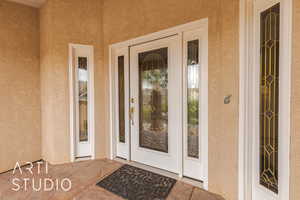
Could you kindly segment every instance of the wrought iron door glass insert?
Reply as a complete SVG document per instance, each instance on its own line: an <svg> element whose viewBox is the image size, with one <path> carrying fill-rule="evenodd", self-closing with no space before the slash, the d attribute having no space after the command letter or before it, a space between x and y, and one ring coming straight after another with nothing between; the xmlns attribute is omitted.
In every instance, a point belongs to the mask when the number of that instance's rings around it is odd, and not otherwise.
<svg viewBox="0 0 300 200"><path fill-rule="evenodd" d="M88 82L88 61L87 57L78 57L78 82L79 108L79 138L80 142L84 142L88 141L88 90L87 86Z"/></svg>
<svg viewBox="0 0 300 200"><path fill-rule="evenodd" d="M119 142L124 143L125 143L125 85L124 60L124 56L119 56L118 59L118 96L119 120Z"/></svg>
<svg viewBox="0 0 300 200"><path fill-rule="evenodd" d="M188 157L199 158L199 86L200 88L199 79L200 75L199 56L199 40L194 40L187 43L188 47L187 58L187 103L188 135L187 139L188 143Z"/></svg>
<svg viewBox="0 0 300 200"><path fill-rule="evenodd" d="M278 121L279 99L279 62L280 16L280 4L276 4L276 5L268 9L261 13L260 20L261 33L260 34L260 159L260 184L275 193L278 193Z"/></svg>
<svg viewBox="0 0 300 200"><path fill-rule="evenodd" d="M168 48L163 48L145 52L143 52L138 54L139 73L139 143L140 147L146 148L163 152L168 152Z"/></svg>

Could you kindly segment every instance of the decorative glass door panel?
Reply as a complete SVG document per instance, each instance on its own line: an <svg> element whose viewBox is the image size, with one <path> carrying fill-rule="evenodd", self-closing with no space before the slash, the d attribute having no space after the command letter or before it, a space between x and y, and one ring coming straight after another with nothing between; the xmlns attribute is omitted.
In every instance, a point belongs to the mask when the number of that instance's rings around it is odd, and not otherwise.
<svg viewBox="0 0 300 200"><path fill-rule="evenodd" d="M279 48L280 8L280 4L276 4L276 5L268 9L261 13L260 22L261 23L260 44L260 115L260 184L269 190L273 191L274 193L278 193L278 124L279 102Z"/></svg>
<svg viewBox="0 0 300 200"><path fill-rule="evenodd" d="M123 56L118 56L118 92L119 116L119 142L121 143L125 143L125 65L124 61L125 57Z"/></svg>
<svg viewBox="0 0 300 200"><path fill-rule="evenodd" d="M281 109L286 106L284 102L286 97L282 94L283 90L289 89L284 87L287 81L284 70L285 66L281 64L285 59L283 56L282 46L286 46L280 40L285 34L280 23L283 19L281 15L281 4L279 0L263 0L258 1L254 4L255 18L255 45L254 64L253 71L253 86L249 82L250 87L253 88L253 92L254 98L250 102L254 109L249 111L253 120L252 169L252 193L253 199L274 200L285 199L284 194L282 190L285 177L282 173L286 173L283 161L288 158L282 156L285 151L285 143L282 143L285 139L286 132L282 129L286 124L283 115L286 111ZM282 137L278 136L282 134Z"/></svg>
<svg viewBox="0 0 300 200"><path fill-rule="evenodd" d="M139 70L139 129L140 139L139 143L140 147L156 150L157 151L168 152L168 48L159 49L141 53L140 52L138 56Z"/></svg>
<svg viewBox="0 0 300 200"><path fill-rule="evenodd" d="M87 142L88 140L88 86L87 88L88 82L88 62L87 57L78 57L78 96L79 116L79 141L82 142Z"/></svg>
<svg viewBox="0 0 300 200"><path fill-rule="evenodd" d="M191 41L188 41L187 46L188 44L187 51L188 49L187 56L187 101L188 135L187 142L188 140L188 157L199 158L199 96L199 89L200 85L199 80L200 76L199 55L199 40L195 40Z"/></svg>

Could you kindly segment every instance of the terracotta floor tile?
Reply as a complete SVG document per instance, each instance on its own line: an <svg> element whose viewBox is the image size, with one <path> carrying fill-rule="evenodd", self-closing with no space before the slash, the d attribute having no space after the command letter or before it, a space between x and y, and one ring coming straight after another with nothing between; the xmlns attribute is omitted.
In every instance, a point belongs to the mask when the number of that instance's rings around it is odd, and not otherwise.
<svg viewBox="0 0 300 200"><path fill-rule="evenodd" d="M194 188L192 195L191 200L198 200L202 199L207 200L223 200L225 199L220 196L212 193L211 193L199 188Z"/></svg>
<svg viewBox="0 0 300 200"><path fill-rule="evenodd" d="M174 186L169 195L167 199L168 200L188 200L192 197L191 196L193 190L193 186L190 185L182 182L178 181Z"/></svg>
<svg viewBox="0 0 300 200"><path fill-rule="evenodd" d="M121 200L124 199L112 193L101 188L97 186L92 186L78 195L72 198L71 200Z"/></svg>
<svg viewBox="0 0 300 200"><path fill-rule="evenodd" d="M53 196L54 192L50 191L52 192L34 192L30 193L27 197L26 200L48 200Z"/></svg>

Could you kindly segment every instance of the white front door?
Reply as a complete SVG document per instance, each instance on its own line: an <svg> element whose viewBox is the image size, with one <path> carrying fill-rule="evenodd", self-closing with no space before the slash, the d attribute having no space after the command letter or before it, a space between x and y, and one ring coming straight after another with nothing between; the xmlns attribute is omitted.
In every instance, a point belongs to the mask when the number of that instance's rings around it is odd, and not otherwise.
<svg viewBox="0 0 300 200"><path fill-rule="evenodd" d="M253 123L252 162L252 200L283 200L288 199L288 186L289 182L288 167L289 160L288 139L289 124L288 120L289 116L289 88L288 69L289 58L286 55L288 41L286 37L284 16L284 1L274 0L262 0L254 2L254 52L253 83L249 86L253 88L251 97L253 98L252 104L253 108L249 111L253 113L250 119Z"/></svg>
<svg viewBox="0 0 300 200"><path fill-rule="evenodd" d="M180 136L182 131L182 69L181 61L182 57L181 46L181 37L177 35L166 38L131 47L130 50L130 98L131 128L131 160L179 174L181 169L182 143Z"/></svg>

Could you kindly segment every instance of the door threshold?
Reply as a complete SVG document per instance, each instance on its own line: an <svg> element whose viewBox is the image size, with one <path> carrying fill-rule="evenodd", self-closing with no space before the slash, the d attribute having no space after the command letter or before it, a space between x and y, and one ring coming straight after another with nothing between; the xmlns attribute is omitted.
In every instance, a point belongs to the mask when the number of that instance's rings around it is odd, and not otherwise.
<svg viewBox="0 0 300 200"><path fill-rule="evenodd" d="M152 172L164 176L175 179L199 188L204 189L203 184L203 182L187 177L180 177L178 174L174 173L161 169L147 165L133 161L129 161L125 159L116 157L118 158L114 158L113 160L126 164Z"/></svg>
<svg viewBox="0 0 300 200"><path fill-rule="evenodd" d="M188 177L183 177L179 180L181 181L188 184L192 185L199 188L204 189L204 186L202 181L198 180Z"/></svg>
<svg viewBox="0 0 300 200"><path fill-rule="evenodd" d="M77 157L75 158L75 162L80 161L85 161L93 159L92 158L92 156L85 156L83 157Z"/></svg>

